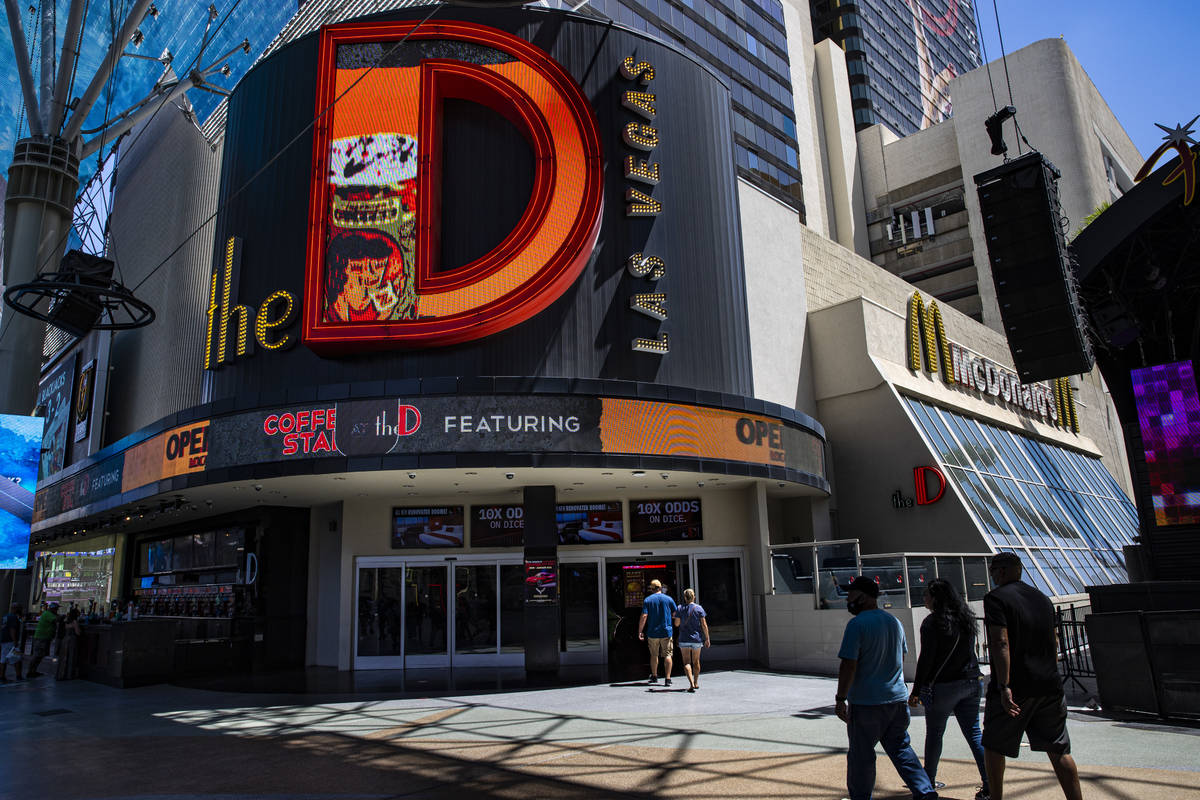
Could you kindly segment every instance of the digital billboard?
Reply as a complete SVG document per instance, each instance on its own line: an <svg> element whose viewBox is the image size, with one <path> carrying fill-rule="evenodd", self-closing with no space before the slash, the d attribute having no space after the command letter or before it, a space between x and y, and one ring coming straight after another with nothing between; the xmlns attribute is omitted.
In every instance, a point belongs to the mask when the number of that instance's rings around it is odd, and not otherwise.
<svg viewBox="0 0 1200 800"><path fill-rule="evenodd" d="M701 511L701 501L697 498L689 499L635 500L630 502L630 542L698 540L702 538Z"/></svg>
<svg viewBox="0 0 1200 800"><path fill-rule="evenodd" d="M45 424L39 470L39 476L43 478L61 471L65 462L67 445L74 432L72 398L75 381L76 354L72 353L39 382L37 404L45 410Z"/></svg>
<svg viewBox="0 0 1200 800"><path fill-rule="evenodd" d="M725 460L757 466L778 466L824 480L824 437L797 422L740 411L653 401L603 397L537 394L524 396L490 396L468 395L344 400L274 407L217 416L168 429L104 458L43 489L36 499L35 520L40 521L161 481L250 465L342 457L367 457L443 453L487 453L540 452L587 454L625 454Z"/></svg>
<svg viewBox="0 0 1200 800"><path fill-rule="evenodd" d="M31 525L45 420L39 417L0 415L0 569L24 569L27 564Z"/></svg>
<svg viewBox="0 0 1200 800"><path fill-rule="evenodd" d="M556 520L560 544L603 544L624 543L624 531L621 502L615 501L594 503L556 504ZM519 547L524 545L524 510L521 504L472 506L471 542L473 547Z"/></svg>
<svg viewBox="0 0 1200 800"><path fill-rule="evenodd" d="M464 543L464 510L462 506L452 506L432 507L393 507L391 542L392 549L434 547L462 547Z"/></svg>
<svg viewBox="0 0 1200 800"><path fill-rule="evenodd" d="M556 506L556 520L558 528L560 544L619 544L624 542L624 529L621 503L617 501L596 503L562 504Z"/></svg>
<svg viewBox="0 0 1200 800"><path fill-rule="evenodd" d="M524 507L519 504L500 505L472 506L471 543L473 547L523 547L524 517Z"/></svg>
<svg viewBox="0 0 1200 800"><path fill-rule="evenodd" d="M1192 361L1182 361L1133 370L1131 374L1156 524L1160 526L1200 523L1200 403Z"/></svg>

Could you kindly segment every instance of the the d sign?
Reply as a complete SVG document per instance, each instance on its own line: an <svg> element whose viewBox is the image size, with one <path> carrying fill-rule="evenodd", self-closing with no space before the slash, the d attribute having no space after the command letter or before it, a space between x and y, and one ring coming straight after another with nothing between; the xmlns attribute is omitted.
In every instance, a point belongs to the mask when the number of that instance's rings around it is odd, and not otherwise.
<svg viewBox="0 0 1200 800"><path fill-rule="evenodd" d="M937 467L929 466L919 466L914 468L914 477L916 505L931 505L941 499L946 488L946 480L944 475ZM937 484L936 493L931 497L928 492L928 476L932 476Z"/></svg>
<svg viewBox="0 0 1200 800"><path fill-rule="evenodd" d="M603 178L600 142L590 105L568 73L541 50L503 31L465 22L378 22L330 26L321 31L316 103L319 120L314 133L314 174L310 203L304 315L304 343L320 353L376 348L448 345L486 336L526 320L552 303L576 280L587 263L599 233ZM504 116L524 135L533 152L535 174L530 201L515 228L490 252L457 270L439 270L441 103L449 98L478 102Z"/></svg>

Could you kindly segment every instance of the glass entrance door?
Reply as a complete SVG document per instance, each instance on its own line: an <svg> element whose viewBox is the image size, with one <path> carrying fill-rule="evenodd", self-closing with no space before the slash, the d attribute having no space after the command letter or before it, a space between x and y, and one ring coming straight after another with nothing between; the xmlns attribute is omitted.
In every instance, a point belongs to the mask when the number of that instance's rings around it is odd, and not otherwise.
<svg viewBox="0 0 1200 800"><path fill-rule="evenodd" d="M649 667L649 652L647 643L637 637L643 601L650 592L651 581L658 580L663 586L663 590L678 604L683 589L691 585L689 563L685 556L670 556L635 560L623 559L609 559L605 565L607 618L608 660L614 675L620 678L644 677Z"/></svg>
<svg viewBox="0 0 1200 800"><path fill-rule="evenodd" d="M602 663L602 655L604 650L600 584L601 566L599 562L562 562L559 567L560 612L560 663L568 664L581 663Z"/></svg>
<svg viewBox="0 0 1200 800"><path fill-rule="evenodd" d="M517 665L523 663L524 569L520 564L421 561L386 558L360 558L357 570L357 605L354 660L354 669L390 669L471 666Z"/></svg>
<svg viewBox="0 0 1200 800"><path fill-rule="evenodd" d="M404 640L404 668L449 666L451 614L447 596L449 589L447 578L449 567L445 564L412 566L405 564L404 606L405 631Z"/></svg>
<svg viewBox="0 0 1200 800"><path fill-rule="evenodd" d="M697 594L697 601L705 610L712 646L705 656L725 660L745 659L748 655L745 610L746 606L745 585L742 567L742 558L738 555L694 555L692 559L696 576L694 588Z"/></svg>

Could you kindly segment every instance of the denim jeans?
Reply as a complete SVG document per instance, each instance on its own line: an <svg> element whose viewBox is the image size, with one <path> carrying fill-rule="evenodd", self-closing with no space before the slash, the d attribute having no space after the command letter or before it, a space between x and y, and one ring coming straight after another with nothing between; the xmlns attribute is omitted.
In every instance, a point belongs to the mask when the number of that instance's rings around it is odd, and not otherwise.
<svg viewBox="0 0 1200 800"><path fill-rule="evenodd" d="M875 745L880 742L903 781L917 800L937 797L931 782L910 745L908 727L910 719L908 706L904 701L881 705L849 705L848 740L847 788L850 800L871 800L875 779Z"/></svg>
<svg viewBox="0 0 1200 800"><path fill-rule="evenodd" d="M985 793L989 788L985 767L979 720L980 706L980 684L978 679L965 679L934 684L932 704L925 707L926 728L925 759L925 769L931 782L935 780L938 764L942 750L942 741L948 718L953 714L974 756Z"/></svg>

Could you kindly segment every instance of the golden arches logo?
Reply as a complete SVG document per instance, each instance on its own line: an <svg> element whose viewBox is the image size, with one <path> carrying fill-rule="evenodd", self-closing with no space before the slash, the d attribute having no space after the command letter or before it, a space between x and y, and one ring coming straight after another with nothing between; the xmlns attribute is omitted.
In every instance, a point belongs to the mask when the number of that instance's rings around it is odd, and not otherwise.
<svg viewBox="0 0 1200 800"><path fill-rule="evenodd" d="M943 383L954 384L955 380L951 363L950 349L941 312L936 302L931 300L927 308L919 292L914 292L908 303L908 366L910 370L918 371L923 369L928 372L941 372Z"/></svg>

